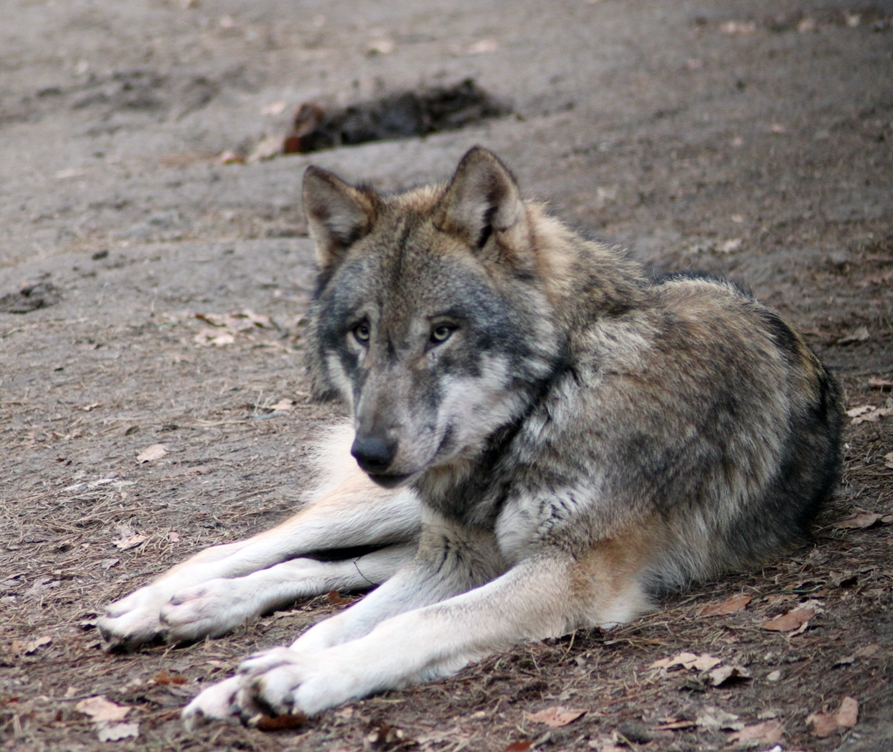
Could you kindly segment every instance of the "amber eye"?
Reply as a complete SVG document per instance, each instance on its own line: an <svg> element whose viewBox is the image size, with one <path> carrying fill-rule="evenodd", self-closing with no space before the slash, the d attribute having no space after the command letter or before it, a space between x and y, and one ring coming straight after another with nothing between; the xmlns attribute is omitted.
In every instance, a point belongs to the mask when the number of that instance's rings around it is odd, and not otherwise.
<svg viewBox="0 0 893 752"><path fill-rule="evenodd" d="M353 335L357 342L365 346L369 341L371 332L368 322L364 321L353 327Z"/></svg>
<svg viewBox="0 0 893 752"><path fill-rule="evenodd" d="M441 344L449 339L456 327L446 324L442 324L437 326L432 330L430 338L433 344Z"/></svg>

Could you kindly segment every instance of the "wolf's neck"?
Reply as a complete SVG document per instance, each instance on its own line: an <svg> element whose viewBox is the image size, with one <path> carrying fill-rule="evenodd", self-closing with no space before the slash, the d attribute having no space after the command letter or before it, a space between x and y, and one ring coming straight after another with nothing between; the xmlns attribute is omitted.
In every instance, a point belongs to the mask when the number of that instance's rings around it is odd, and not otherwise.
<svg viewBox="0 0 893 752"><path fill-rule="evenodd" d="M556 382L572 370L573 364L566 344L564 342L548 376L530 388L528 401L515 419L495 431L476 456L461 458L446 466L434 467L425 472L413 485L422 503L449 518L471 526L492 529L500 512L510 493L511 478L504 468L515 463L507 463L503 460L512 450L512 445L530 417L541 405L543 400L552 390Z"/></svg>

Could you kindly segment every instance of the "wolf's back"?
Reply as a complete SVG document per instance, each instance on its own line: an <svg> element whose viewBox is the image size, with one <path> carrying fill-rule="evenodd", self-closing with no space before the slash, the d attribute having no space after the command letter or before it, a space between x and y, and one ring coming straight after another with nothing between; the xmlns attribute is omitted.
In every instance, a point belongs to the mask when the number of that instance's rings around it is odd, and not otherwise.
<svg viewBox="0 0 893 752"><path fill-rule="evenodd" d="M547 438L540 431L536 440L565 448L550 455L554 470L567 479L585 469L594 490L590 515L594 537L609 537L631 520L654 527L648 579L654 587L667 588L757 563L807 538L809 527L835 488L840 468L841 409L837 384L802 339L777 314L723 280L683 275L640 286L627 307L615 306L616 312L595 316L576 338L572 383L560 384L555 392L566 404L545 405L554 414L567 415L568 430Z"/></svg>

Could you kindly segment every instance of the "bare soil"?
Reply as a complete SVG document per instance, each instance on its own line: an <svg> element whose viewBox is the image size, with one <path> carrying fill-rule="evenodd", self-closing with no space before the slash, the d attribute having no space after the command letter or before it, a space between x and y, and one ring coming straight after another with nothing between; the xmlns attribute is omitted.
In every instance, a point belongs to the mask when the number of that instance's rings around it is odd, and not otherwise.
<svg viewBox="0 0 893 752"><path fill-rule="evenodd" d="M388 190L447 177L464 150L478 142L495 150L514 168L521 184L571 222L622 245L659 270L699 268L744 282L798 327L844 385L847 407L893 407L893 3L826 0L554 0L411 2L189 0L8 0L0 33L0 745L5 750L180 749L415 749L436 751L554 749L708 750L741 747L721 710L749 727L775 720L783 750L893 750L893 413L847 425L845 478L811 545L766 567L668 598L661 611L623 628L519 647L440 682L381 695L312 719L300 728L266 732L222 723L188 734L178 720L178 709L204 686L228 674L251 650L288 642L303 628L344 605L345 595L318 598L236 630L233 635L183 648L156 647L125 656L104 653L91 622L101 608L202 547L247 536L285 517L300 499L307 447L336 411L310 401L302 361L302 319L313 283L312 259L298 198L301 174L311 161ZM266 137L287 134L297 105L311 101L332 109L396 92L457 84L470 77L514 113L456 131L261 161L220 164L223 152L251 154ZM104 743L76 703L97 694L130 708L140 736ZM650 667L683 651L713 656L749 675L715 686L707 671ZM833 714L847 696L858 701L858 722L818 738L812 713ZM768 631L764 622L802 606L815 611L803 630ZM558 705L587 712L555 729L528 715ZM744 611L703 617L701 608L743 593L752 597ZM863 511L879 515L868 528L836 526ZM136 456L153 444L165 445L163 458L139 464ZM772 749L776 743L765 730L753 748ZM227 327L211 316L234 313Z"/></svg>

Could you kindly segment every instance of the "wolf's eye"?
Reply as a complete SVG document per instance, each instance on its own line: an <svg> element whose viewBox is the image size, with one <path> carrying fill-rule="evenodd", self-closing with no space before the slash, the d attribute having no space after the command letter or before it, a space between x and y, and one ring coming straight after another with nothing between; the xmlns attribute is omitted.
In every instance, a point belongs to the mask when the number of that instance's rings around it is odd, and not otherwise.
<svg viewBox="0 0 893 752"><path fill-rule="evenodd" d="M354 327L352 331L353 335L357 342L363 345L367 344L369 342L371 331L368 322L364 321Z"/></svg>
<svg viewBox="0 0 893 752"><path fill-rule="evenodd" d="M432 344L441 344L449 339L456 327L446 324L442 324L437 326L432 330L430 338Z"/></svg>

